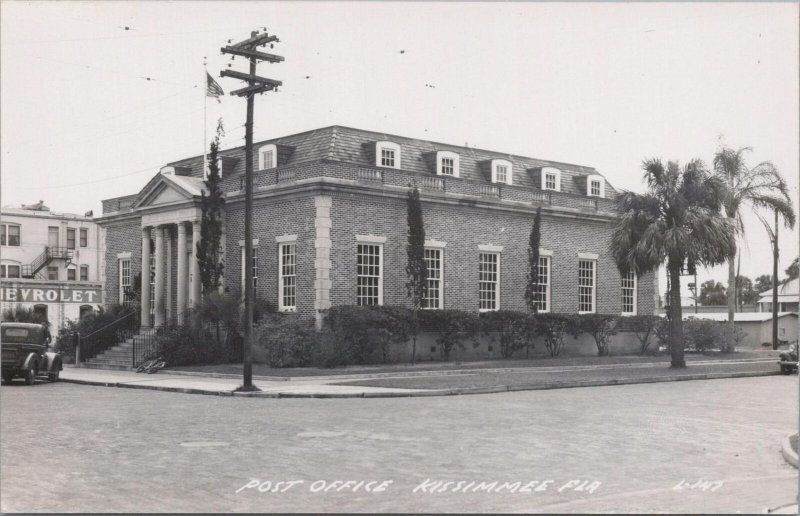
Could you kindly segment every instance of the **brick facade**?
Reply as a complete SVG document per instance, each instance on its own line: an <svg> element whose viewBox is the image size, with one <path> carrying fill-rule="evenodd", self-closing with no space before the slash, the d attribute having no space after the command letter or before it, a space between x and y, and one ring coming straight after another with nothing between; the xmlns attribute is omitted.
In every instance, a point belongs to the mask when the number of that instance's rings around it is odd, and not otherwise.
<svg viewBox="0 0 800 516"><path fill-rule="evenodd" d="M578 312L578 253L596 255L595 312L621 314L621 278L607 247L615 220L611 207L615 191L609 183L605 185L606 198L585 196L586 176L600 176L594 169L337 127L322 129L270 141L293 149L276 168L255 172L253 238L257 240L258 274L257 297L278 306L279 237L296 236L297 312L312 317L328 298L332 305L356 304L356 234L383 238L383 305L410 305L406 293L406 194L411 183L420 186L427 239L447 243L443 251L443 308L478 310L478 246L500 247L500 309L524 310L528 239L537 206L543 208L541 248L551 251L551 312ZM107 230L106 273L106 298L110 304L117 300L118 280L117 252L132 252L132 275L141 271L141 219L134 216L156 208L136 204L138 196L105 201L102 223ZM241 288L243 224L243 149L233 149L222 152L227 157L222 184L227 196L224 231L224 283L230 292ZM401 144L403 170L376 167L370 149L373 141L392 141ZM443 177L430 170L429 155L435 150L447 150L461 154L461 178ZM514 185L494 184L483 169L491 158L513 162ZM561 170L562 192L543 191L532 178L534 167L555 167ZM652 273L639 278L637 285L638 314L651 314L654 310L654 283ZM202 158L192 158L171 164L193 177L200 177ZM171 289L175 289L177 251L173 244ZM197 206L197 196L175 206ZM172 314L176 305L172 294ZM159 182L151 180L148 189Z"/></svg>

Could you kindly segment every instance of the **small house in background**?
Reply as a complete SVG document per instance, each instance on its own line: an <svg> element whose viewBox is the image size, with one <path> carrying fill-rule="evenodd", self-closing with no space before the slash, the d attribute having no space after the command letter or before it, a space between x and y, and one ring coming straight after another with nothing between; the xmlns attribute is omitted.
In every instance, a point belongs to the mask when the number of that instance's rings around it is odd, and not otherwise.
<svg viewBox="0 0 800 516"><path fill-rule="evenodd" d="M735 325L746 334L738 344L737 348L763 349L771 346L772 338L772 314L763 312L751 312L747 313L737 312L734 316ZM784 341L790 345L798 342L798 314L794 312L783 312L778 314L778 341ZM683 312L684 321L691 318L724 322L728 320L728 312L704 313L689 313Z"/></svg>
<svg viewBox="0 0 800 516"><path fill-rule="evenodd" d="M783 284L778 286L778 306L779 312L796 312L800 311L800 278L795 278ZM770 289L761 293L758 302L758 312L772 312L773 290Z"/></svg>

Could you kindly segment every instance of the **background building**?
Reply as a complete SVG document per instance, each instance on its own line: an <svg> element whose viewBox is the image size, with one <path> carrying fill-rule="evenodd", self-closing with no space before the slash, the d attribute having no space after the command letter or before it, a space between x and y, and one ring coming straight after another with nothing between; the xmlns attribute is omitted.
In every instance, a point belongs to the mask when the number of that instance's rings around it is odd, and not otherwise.
<svg viewBox="0 0 800 516"><path fill-rule="evenodd" d="M336 126L332 126L255 144L253 247L255 251L252 265L257 296L274 304L279 310L317 316L332 305L409 305L406 293L406 198L409 187L415 184L421 189L430 282L427 309L498 310L524 310L528 238L536 209L542 207L539 310L571 313L654 314L656 293L652 274L622 278L607 247L616 217L612 211L613 186L592 168ZM116 303L137 273L150 278L151 288L142 290L142 304L151 310L142 314L143 325L158 325L192 305L200 296L193 242L199 238L199 198L204 188L202 157L194 157L166 165L138 194L103 201L103 215L96 221L107 230L105 302ZM223 240L226 290L240 291L243 276L244 178L244 148L221 151L222 186L227 197Z"/></svg>
<svg viewBox="0 0 800 516"><path fill-rule="evenodd" d="M779 312L798 312L800 303L800 278L795 278L778 285L778 308ZM773 288L766 291L761 293L757 304L759 312L772 312Z"/></svg>
<svg viewBox="0 0 800 516"><path fill-rule="evenodd" d="M97 309L102 303L103 259L101 230L93 221L90 212L83 216L73 214L52 212L42 202L32 205L19 207L3 206L0 223L0 275L2 283L0 290L0 300L4 309L19 307L33 308L46 315L52 329L57 329L68 319L77 319L84 311Z"/></svg>

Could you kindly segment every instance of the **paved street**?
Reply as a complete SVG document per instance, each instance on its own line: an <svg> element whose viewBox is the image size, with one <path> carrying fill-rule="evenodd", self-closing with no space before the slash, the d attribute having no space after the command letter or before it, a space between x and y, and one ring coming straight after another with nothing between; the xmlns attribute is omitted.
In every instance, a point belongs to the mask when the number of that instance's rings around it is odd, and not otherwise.
<svg viewBox="0 0 800 516"><path fill-rule="evenodd" d="M751 378L426 398L340 399L260 399L208 396L66 384L11 385L0 388L0 468L0 509L4 511L230 511L589 512L754 512L793 501L797 487L797 471L783 461L780 451L782 437L797 429L797 376Z"/></svg>

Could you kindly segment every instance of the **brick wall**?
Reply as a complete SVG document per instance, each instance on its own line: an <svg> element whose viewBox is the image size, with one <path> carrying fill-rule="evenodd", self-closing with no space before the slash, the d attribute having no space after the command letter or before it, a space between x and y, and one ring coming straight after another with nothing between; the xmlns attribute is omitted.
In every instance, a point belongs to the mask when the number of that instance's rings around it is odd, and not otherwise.
<svg viewBox="0 0 800 516"><path fill-rule="evenodd" d="M131 281L141 272L141 224L139 218L121 223L114 223L106 227L105 272L105 285L104 300L106 306L119 303L119 265L117 253L131 252Z"/></svg>

